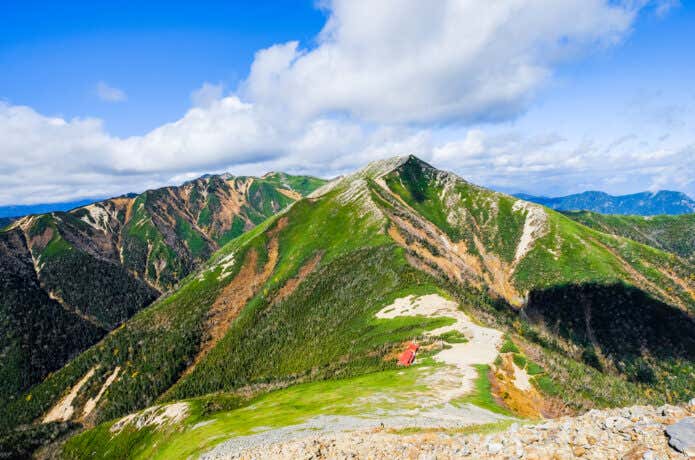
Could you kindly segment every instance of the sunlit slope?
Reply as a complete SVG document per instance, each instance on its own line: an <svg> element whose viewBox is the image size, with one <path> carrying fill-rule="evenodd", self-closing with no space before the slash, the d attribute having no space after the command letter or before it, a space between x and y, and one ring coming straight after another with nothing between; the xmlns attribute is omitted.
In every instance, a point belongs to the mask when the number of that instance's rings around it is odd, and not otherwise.
<svg viewBox="0 0 695 460"><path fill-rule="evenodd" d="M615 388L618 396L601 394L602 404L616 404L624 395L648 401L650 387L670 391L677 399L687 396L687 376L695 359L693 327L682 319L692 318L692 267L682 259L631 241L592 230L548 209L469 184L453 174L437 170L412 156L373 163L360 171L323 187L225 246L197 273L188 277L175 293L147 308L49 378L3 408L11 424L27 423L42 417L72 390L75 394L72 419L88 423L112 419L155 403L225 391L249 395L305 381L347 377L395 367L394 355L403 342L447 321L441 318L405 317L386 323L376 321L374 314L395 298L417 293L446 292L478 317L516 334L538 352L539 360L548 351L548 372L561 392L555 395L581 407L587 394L598 399L604 388ZM674 337L665 337L650 321L660 317L665 325L682 323ZM597 329L588 313L593 307L606 313L593 318L620 318ZM577 380L564 382L562 375L574 371L591 378L580 391ZM617 340L640 343L641 355L620 347ZM640 305L639 315L627 314ZM668 379L668 372L676 372L677 379Z"/></svg>
<svg viewBox="0 0 695 460"><path fill-rule="evenodd" d="M0 377L0 397L10 400L41 380L157 298L161 292L173 289L179 281L209 259L210 255L222 245L258 224L325 182L315 178L274 173L261 178L221 176L207 176L179 186L147 191L139 195L119 197L99 202L67 212L58 212L21 218L0 233L3 269L0 275Z"/></svg>
<svg viewBox="0 0 695 460"><path fill-rule="evenodd" d="M669 215L663 215L646 217L640 216L608 215L585 211L563 213L574 220L599 231L625 237L665 251L674 253L680 256L695 261L695 214Z"/></svg>

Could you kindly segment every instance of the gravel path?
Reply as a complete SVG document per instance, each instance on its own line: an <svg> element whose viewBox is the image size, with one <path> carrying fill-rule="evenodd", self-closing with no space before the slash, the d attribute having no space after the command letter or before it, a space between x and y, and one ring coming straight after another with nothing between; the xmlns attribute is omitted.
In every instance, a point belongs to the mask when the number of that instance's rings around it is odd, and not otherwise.
<svg viewBox="0 0 695 460"><path fill-rule="evenodd" d="M416 427L421 428L445 428L454 429L481 423L492 423L509 418L469 404L458 407L446 403L446 405L425 410L405 411L380 415L367 413L363 416L337 416L323 415L312 418L304 423L276 429L262 429L257 434L233 438L219 445L200 458L209 460L233 458L250 449L263 451L268 445L309 439L321 435L329 435L342 432L384 430Z"/></svg>
<svg viewBox="0 0 695 460"><path fill-rule="evenodd" d="M598 411L593 410L579 417L566 417L535 425L524 426L515 424L505 431L497 433L460 435L446 431L404 435L389 434L387 430L377 429L328 434L320 433L299 440L276 443L234 451L219 452L217 456L205 458L230 459L436 459L440 460L461 458L482 459L596 459L652 460L663 459L687 459L685 455L670 447L665 432L666 427L695 413L695 404L688 407L663 406L659 408L642 406Z"/></svg>

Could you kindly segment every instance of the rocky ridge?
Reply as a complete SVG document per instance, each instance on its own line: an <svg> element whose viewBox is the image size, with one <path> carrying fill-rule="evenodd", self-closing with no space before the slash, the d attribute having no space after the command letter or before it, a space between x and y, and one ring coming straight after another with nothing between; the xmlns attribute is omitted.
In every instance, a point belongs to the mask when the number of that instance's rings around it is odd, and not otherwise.
<svg viewBox="0 0 695 460"><path fill-rule="evenodd" d="M354 458L387 459L401 458L416 459L445 459L464 458L487 459L605 459L646 460L690 458L669 445L668 427L695 415L695 399L689 405L677 406L666 405L660 407L644 406L590 411L578 417L564 417L530 425L515 423L504 431L487 434L481 433L464 434L445 430L428 430L418 433L405 435L384 426L365 431L358 431L308 437L298 441L275 443L227 456L220 452L215 458L236 459L284 458L307 459L349 459Z"/></svg>

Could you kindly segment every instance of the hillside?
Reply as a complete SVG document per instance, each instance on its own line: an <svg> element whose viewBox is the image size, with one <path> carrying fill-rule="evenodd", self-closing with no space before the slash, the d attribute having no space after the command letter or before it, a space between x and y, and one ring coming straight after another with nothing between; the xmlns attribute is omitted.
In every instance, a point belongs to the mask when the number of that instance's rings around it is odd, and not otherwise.
<svg viewBox="0 0 695 460"><path fill-rule="evenodd" d="M176 291L143 310L55 373L0 408L5 429L38 421L57 423L76 422L93 428L69 440L62 448L66 458L79 458L88 452L109 458L128 452L131 458L185 458L238 438L252 444L272 432L294 436L303 430L356 429L383 423L394 426L448 426L456 429L475 423L507 425L518 417L536 418L600 407L685 400L692 396L691 376L695 370L695 282L691 263L660 250L588 228L559 213L476 186L410 156L381 161L324 186L223 246L198 272L187 277ZM408 340L417 340L423 349L416 366L398 369L396 358Z"/></svg>
<svg viewBox="0 0 695 460"><path fill-rule="evenodd" d="M684 193L673 191L662 190L657 192L643 192L629 195L613 196L603 192L591 191L560 197L544 197L525 194L516 194L515 196L522 199L544 205L553 209L565 211L591 211L604 214L637 215L650 216L663 214L672 215L695 213L695 201Z"/></svg>
<svg viewBox="0 0 695 460"><path fill-rule="evenodd" d="M168 187L102 201L66 212L27 216L16 221L0 233L0 338L2 345L0 356L0 398L10 400L57 369L157 298L161 293L173 289L179 281L192 272L222 245L263 221L324 182L314 178L276 173L263 178L219 176L201 178L177 187Z"/></svg>
<svg viewBox="0 0 695 460"><path fill-rule="evenodd" d="M638 216L607 215L586 211L564 212L567 217L599 231L624 237L680 256L695 261L695 214L685 214L673 216L665 215L642 217Z"/></svg>

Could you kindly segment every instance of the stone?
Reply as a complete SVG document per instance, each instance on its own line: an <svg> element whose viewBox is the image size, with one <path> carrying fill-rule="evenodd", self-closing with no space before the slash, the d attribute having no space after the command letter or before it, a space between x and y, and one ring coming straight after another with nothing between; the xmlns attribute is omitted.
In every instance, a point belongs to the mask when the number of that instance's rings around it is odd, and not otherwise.
<svg viewBox="0 0 695 460"><path fill-rule="evenodd" d="M647 450L649 451L644 452L642 456L642 460L657 460L657 456L655 452L651 450Z"/></svg>
<svg viewBox="0 0 695 460"><path fill-rule="evenodd" d="M688 456L695 456L695 417L686 417L678 422L666 427L665 431L669 438L669 445L678 451Z"/></svg>
<svg viewBox="0 0 695 460"><path fill-rule="evenodd" d="M573 450L573 454L577 457L581 457L586 453L586 449L584 447L580 446L576 446Z"/></svg>
<svg viewBox="0 0 695 460"><path fill-rule="evenodd" d="M681 413L681 409L675 406L667 404L665 404L658 409L664 417L677 415Z"/></svg>
<svg viewBox="0 0 695 460"><path fill-rule="evenodd" d="M487 449L490 454L496 454L502 451L503 447L504 446L500 443L494 442L489 442L487 445Z"/></svg>

